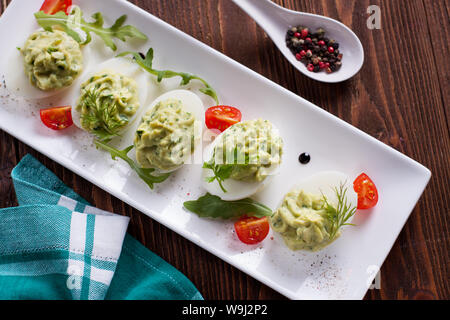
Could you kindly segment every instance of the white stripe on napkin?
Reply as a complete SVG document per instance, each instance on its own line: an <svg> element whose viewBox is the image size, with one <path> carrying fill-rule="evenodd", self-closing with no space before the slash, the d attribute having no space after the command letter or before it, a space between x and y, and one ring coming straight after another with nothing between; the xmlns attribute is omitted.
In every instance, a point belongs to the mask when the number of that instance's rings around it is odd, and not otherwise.
<svg viewBox="0 0 450 320"><path fill-rule="evenodd" d="M70 210L73 212L77 204L77 201L74 200L63 195L61 195L59 200L57 204L61 206L65 207Z"/></svg>
<svg viewBox="0 0 450 320"><path fill-rule="evenodd" d="M91 266L91 271L90 269L91 274L90 275L90 279L104 284L109 286L112 280L114 273L113 271L112 271L101 269L96 268Z"/></svg>
<svg viewBox="0 0 450 320"><path fill-rule="evenodd" d="M126 231L129 221L129 217L113 214L115 215L97 215L95 220L94 241L92 255L98 259L105 260L110 260L112 259L117 261L119 259ZM107 258L109 259L102 259L102 257Z"/></svg>
<svg viewBox="0 0 450 320"><path fill-rule="evenodd" d="M113 213L99 209L95 207L90 206L86 206L83 212L86 214L104 215L108 215L109 216L114 215Z"/></svg>
<svg viewBox="0 0 450 320"><path fill-rule="evenodd" d="M70 231L70 240L69 251L76 253L84 253L85 249L86 231L86 227L87 215L82 213L72 212Z"/></svg>

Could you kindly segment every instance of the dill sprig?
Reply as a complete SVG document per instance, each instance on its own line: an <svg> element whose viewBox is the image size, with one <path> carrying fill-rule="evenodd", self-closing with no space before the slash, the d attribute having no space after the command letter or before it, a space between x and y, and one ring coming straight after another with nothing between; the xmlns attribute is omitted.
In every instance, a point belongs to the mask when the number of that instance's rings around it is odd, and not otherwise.
<svg viewBox="0 0 450 320"><path fill-rule="evenodd" d="M90 128L92 133L98 137L102 141L106 141L118 135L121 128L129 121L125 118L117 117L119 111L118 110L117 102L111 97L105 96L101 97L99 92L91 89L84 94L83 103L88 112L81 115L81 122L84 128Z"/></svg>
<svg viewBox="0 0 450 320"><path fill-rule="evenodd" d="M322 194L324 203L324 209L326 210L327 216L331 224L329 232L330 236L330 240L334 240L339 232L340 228L346 225L350 225L354 226L355 225L347 222L356 212L356 207L352 207L351 204L348 204L347 197L347 188L343 186L346 184L341 183L339 187L334 187L337 199L337 205L335 206L331 205L328 201L326 197Z"/></svg>

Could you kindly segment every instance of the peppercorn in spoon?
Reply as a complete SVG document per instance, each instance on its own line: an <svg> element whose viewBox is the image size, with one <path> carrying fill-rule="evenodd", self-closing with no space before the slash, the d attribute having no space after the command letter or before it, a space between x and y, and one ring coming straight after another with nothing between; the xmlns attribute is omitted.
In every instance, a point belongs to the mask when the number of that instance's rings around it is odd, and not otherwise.
<svg viewBox="0 0 450 320"><path fill-rule="evenodd" d="M268 0L231 0L237 5L261 26L290 63L307 76L318 81L332 83L345 81L355 75L361 69L364 59L364 53L362 45L359 39L352 30L340 22L324 16L288 10ZM303 26L302 28L296 26Z"/></svg>

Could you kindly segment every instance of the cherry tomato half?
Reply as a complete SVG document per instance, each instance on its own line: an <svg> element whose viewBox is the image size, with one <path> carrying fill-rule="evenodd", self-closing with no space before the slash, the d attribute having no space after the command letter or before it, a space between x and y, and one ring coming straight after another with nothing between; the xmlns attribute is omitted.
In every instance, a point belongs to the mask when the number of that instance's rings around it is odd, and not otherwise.
<svg viewBox="0 0 450 320"><path fill-rule="evenodd" d="M73 123L71 112L71 106L63 106L61 107L56 107L45 109L40 109L40 116L43 123L49 128L56 130L61 130L70 127Z"/></svg>
<svg viewBox="0 0 450 320"><path fill-rule="evenodd" d="M40 11L44 11L44 13L51 15L52 15L60 11L61 11L65 12L68 16L69 12L70 14L69 9L72 4L72 0L45 0L43 4L40 9Z"/></svg>
<svg viewBox="0 0 450 320"><path fill-rule="evenodd" d="M234 225L238 238L243 242L247 244L256 244L264 240L269 232L270 227L267 217L260 218L243 216L237 221Z"/></svg>
<svg viewBox="0 0 450 320"><path fill-rule="evenodd" d="M241 121L242 115L239 109L229 106L215 106L207 109L205 114L205 118L206 126L210 129L217 129L222 132L232 125Z"/></svg>
<svg viewBox="0 0 450 320"><path fill-rule="evenodd" d="M354 191L358 194L358 200L357 209L368 209L373 207L377 204L378 200L378 192L376 187L372 180L364 173L356 178L353 184Z"/></svg>

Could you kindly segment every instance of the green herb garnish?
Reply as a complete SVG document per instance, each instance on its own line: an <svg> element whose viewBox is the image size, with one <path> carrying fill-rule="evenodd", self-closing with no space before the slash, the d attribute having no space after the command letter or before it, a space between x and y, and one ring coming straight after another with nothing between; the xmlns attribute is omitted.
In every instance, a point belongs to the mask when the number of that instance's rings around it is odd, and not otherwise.
<svg viewBox="0 0 450 320"><path fill-rule="evenodd" d="M356 208L348 204L347 199L347 188L344 187L344 184L341 183L339 187L340 188L334 187L338 202L336 206L331 205L327 200L327 199L323 194L324 208L327 214L327 217L331 223L331 227L329 231L330 236L330 240L334 240L339 231L341 227L346 225L350 225L354 226L355 225L347 222L356 212Z"/></svg>
<svg viewBox="0 0 450 320"><path fill-rule="evenodd" d="M213 183L216 179L218 183L223 192L227 192L228 191L224 188L223 183L226 179L229 179L231 175L233 170L233 166L229 164L216 164L214 158L214 157L210 160L211 161L205 162L204 161L203 168L212 170L213 172L213 176L205 178L208 183Z"/></svg>
<svg viewBox="0 0 450 320"><path fill-rule="evenodd" d="M152 168L142 168L137 165L131 158L129 158L127 154L135 147L133 146L129 146L123 150L119 150L103 142L98 140L94 140L95 145L100 148L110 153L113 160L114 160L118 157L125 161L152 190L154 188L154 184L164 182L170 175L170 173L166 173L158 176L155 176L151 174L156 170Z"/></svg>
<svg viewBox="0 0 450 320"><path fill-rule="evenodd" d="M239 154L239 150L238 147L235 147L233 153L233 161L228 161L228 163L220 164L215 164L215 150L212 157L210 161L203 163L203 168L213 170L213 176L205 178L208 183L213 183L216 179L218 183L223 192L227 192L223 185L223 183L225 180L230 178L233 171L234 166L239 165L249 165L249 154L244 154L243 163L238 163L238 159L242 159Z"/></svg>
<svg viewBox="0 0 450 320"><path fill-rule="evenodd" d="M129 120L117 117L118 109L117 102L112 99L105 97L100 97L99 93L93 90L89 90L84 95L83 103L85 108L87 109L87 113L82 113L81 118L82 127L93 129L89 131L103 141L107 141L118 135L121 128L128 123Z"/></svg>
<svg viewBox="0 0 450 320"><path fill-rule="evenodd" d="M83 14L80 8L75 7L70 15L66 15L64 12L60 11L52 15L47 14L42 11L35 13L35 17L39 25L46 31L52 31L54 26L58 26L76 41L83 45L87 44L92 40L91 33L92 32L98 35L108 47L115 51L117 47L113 39L116 38L126 42L126 37L147 40L147 36L140 31L136 27L129 25L122 25L125 23L127 16L123 15L117 19L111 27L107 28L103 27L104 21L103 15L99 12L92 15L94 22L88 22L83 18ZM79 28L85 32L86 38L84 42L75 28Z"/></svg>
<svg viewBox="0 0 450 320"><path fill-rule="evenodd" d="M183 204L185 208L201 217L205 217L227 219L239 217L243 215L254 216L259 218L272 215L272 210L266 206L249 198L236 201L226 201L217 196L206 193L205 195L193 201L187 201Z"/></svg>
<svg viewBox="0 0 450 320"><path fill-rule="evenodd" d="M205 87L198 90L211 97L219 104L219 102L216 91L203 79L197 76L188 73L171 71L172 70L159 70L153 69L152 65L153 59L153 48L150 48L144 58L140 53L128 51L129 52L123 52L117 56L120 57L131 55L133 56L135 61L145 70L151 74L157 76L157 81L160 82L165 78L170 78L178 76L182 78L180 85L186 85L192 80L197 80L203 83Z"/></svg>

